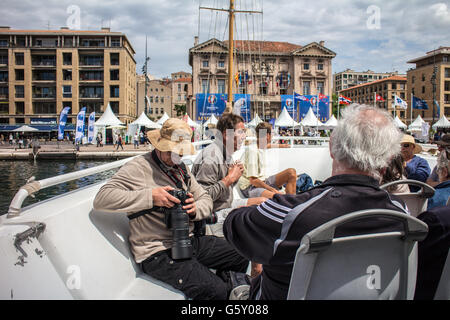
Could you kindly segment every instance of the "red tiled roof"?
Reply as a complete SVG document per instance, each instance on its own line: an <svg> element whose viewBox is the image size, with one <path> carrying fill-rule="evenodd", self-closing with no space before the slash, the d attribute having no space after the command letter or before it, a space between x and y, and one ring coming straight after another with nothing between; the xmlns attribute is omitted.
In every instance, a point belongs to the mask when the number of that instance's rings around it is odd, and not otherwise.
<svg viewBox="0 0 450 320"><path fill-rule="evenodd" d="M286 42L262 41L237 40L234 40L234 47L238 50L247 51L251 51L256 52L254 51L269 52L277 52L281 53L286 52L291 52L298 49L302 48L302 46ZM228 46L228 40L224 40L224 44Z"/></svg>
<svg viewBox="0 0 450 320"><path fill-rule="evenodd" d="M389 77L362 84L344 89L339 92L351 90L353 89L362 87L374 84L379 83L386 81L407 81L407 78L399 76L391 76Z"/></svg>
<svg viewBox="0 0 450 320"><path fill-rule="evenodd" d="M173 81L175 82L192 82L192 78L180 78L175 80Z"/></svg>

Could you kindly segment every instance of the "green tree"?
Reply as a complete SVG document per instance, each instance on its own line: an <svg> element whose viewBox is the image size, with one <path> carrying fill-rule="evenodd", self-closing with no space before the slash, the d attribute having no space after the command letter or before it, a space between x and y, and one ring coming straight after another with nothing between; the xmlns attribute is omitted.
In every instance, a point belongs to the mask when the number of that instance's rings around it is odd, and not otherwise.
<svg viewBox="0 0 450 320"><path fill-rule="evenodd" d="M176 111L177 115L177 116L181 116L185 114L186 112L186 105L184 104L178 104L174 106L174 110Z"/></svg>

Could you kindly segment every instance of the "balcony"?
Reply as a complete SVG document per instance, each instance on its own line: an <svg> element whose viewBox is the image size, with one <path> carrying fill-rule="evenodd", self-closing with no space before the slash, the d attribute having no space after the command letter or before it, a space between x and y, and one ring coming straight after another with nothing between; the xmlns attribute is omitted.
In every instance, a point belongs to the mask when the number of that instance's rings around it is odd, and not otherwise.
<svg viewBox="0 0 450 320"><path fill-rule="evenodd" d="M33 99L54 99L56 98L56 94L54 93L33 93Z"/></svg>
<svg viewBox="0 0 450 320"><path fill-rule="evenodd" d="M88 93L86 94L80 94L80 98L83 99L103 99L104 95L101 93Z"/></svg>
<svg viewBox="0 0 450 320"><path fill-rule="evenodd" d="M9 98L9 94L5 93L0 93L0 100L8 100Z"/></svg>

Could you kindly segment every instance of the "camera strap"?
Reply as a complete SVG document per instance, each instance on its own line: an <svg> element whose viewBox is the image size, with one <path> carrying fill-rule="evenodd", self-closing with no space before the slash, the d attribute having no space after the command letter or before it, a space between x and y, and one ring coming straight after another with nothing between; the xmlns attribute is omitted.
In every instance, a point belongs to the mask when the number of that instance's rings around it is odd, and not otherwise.
<svg viewBox="0 0 450 320"><path fill-rule="evenodd" d="M174 182L178 189L183 189L182 181L179 178L175 173L174 175L174 170L177 170L186 186L187 187L189 187L190 177L188 173L185 165L182 161L180 165L174 165L173 170L169 170L161 161L157 155L155 150L153 150L151 154L152 157L159 167L169 178L173 182Z"/></svg>

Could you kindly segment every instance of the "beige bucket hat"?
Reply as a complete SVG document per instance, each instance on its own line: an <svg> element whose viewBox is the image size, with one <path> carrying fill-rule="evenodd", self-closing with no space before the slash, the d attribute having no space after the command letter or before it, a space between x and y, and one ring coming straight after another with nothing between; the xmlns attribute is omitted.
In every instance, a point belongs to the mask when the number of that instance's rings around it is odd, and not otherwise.
<svg viewBox="0 0 450 320"><path fill-rule="evenodd" d="M154 147L160 151L167 152L172 152L176 153L180 155L191 155L195 154L195 149L191 141L192 134L192 130L186 122L180 119L172 118L165 121L161 129L149 131L146 135Z"/></svg>
<svg viewBox="0 0 450 320"><path fill-rule="evenodd" d="M400 143L401 144L406 143L413 144L414 146L414 154L420 153L422 151L422 147L420 145L416 144L414 137L410 135L407 135L405 134L402 139Z"/></svg>

